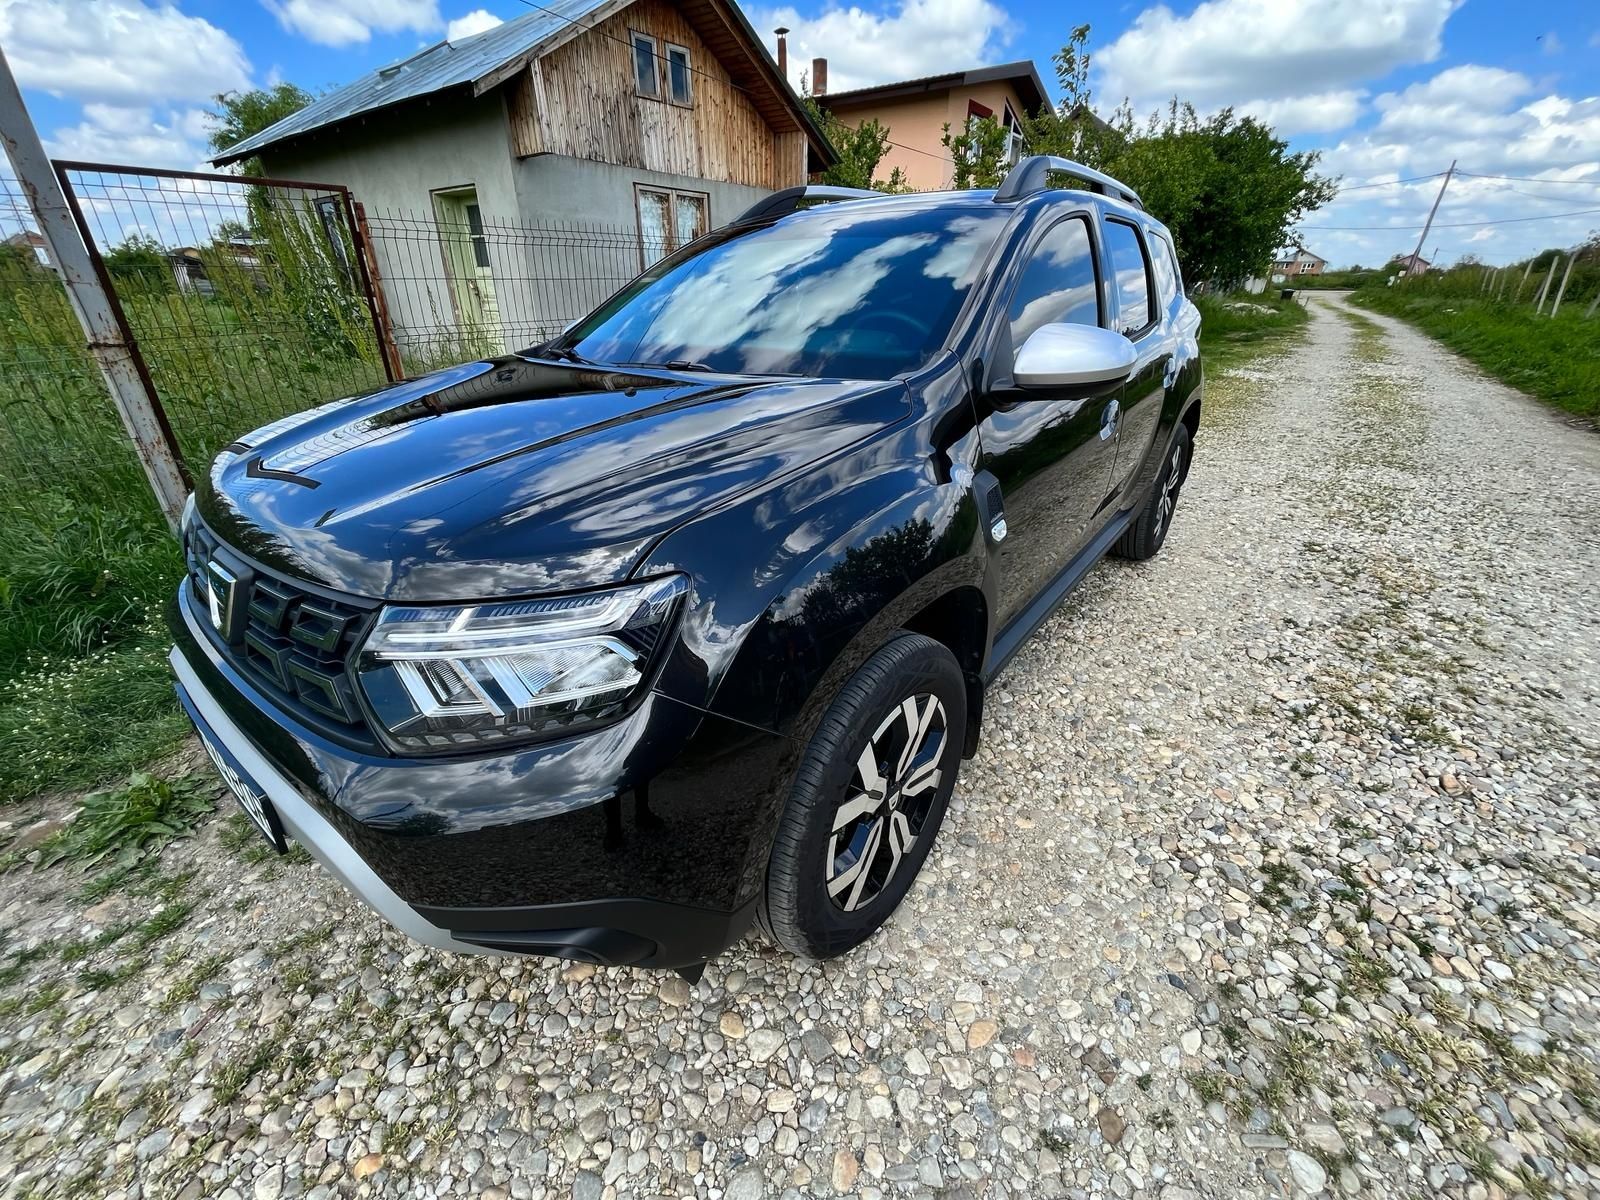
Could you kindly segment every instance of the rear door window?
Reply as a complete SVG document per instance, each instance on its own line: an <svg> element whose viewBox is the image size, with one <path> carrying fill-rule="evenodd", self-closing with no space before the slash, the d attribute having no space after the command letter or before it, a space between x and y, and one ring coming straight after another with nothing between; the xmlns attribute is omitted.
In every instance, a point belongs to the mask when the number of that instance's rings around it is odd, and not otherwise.
<svg viewBox="0 0 1600 1200"><path fill-rule="evenodd" d="M1119 302L1118 330L1126 336L1135 337L1147 330L1155 321L1154 291L1149 261L1136 227L1115 219L1106 221L1104 226L1107 250L1113 276L1113 286Z"/></svg>

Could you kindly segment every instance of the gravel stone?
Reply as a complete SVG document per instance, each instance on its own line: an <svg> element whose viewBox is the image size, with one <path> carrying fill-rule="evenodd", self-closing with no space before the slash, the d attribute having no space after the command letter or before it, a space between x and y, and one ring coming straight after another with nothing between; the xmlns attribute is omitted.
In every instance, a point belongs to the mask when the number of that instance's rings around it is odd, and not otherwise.
<svg viewBox="0 0 1600 1200"><path fill-rule="evenodd" d="M8 873L0 899L0 1196L145 1197L605 1200L668 1195L708 1200L855 1194L869 1200L1354 1196L1498 1200L1520 1194L1599 1198L1600 1092L1600 765L1600 442L1392 321L1352 325L1339 297L1314 294L1305 340L1208 378L1198 451L1164 552L1146 564L1101 563L991 686L983 731L921 876L878 937L826 965L779 956L755 936L709 965L699 984L644 971L432 952L388 929L312 862L251 863L222 845L223 818L161 853L153 880L196 904L189 920L148 947L96 938L154 901L121 895L85 906L80 872L56 868ZM0 817L0 840L62 814L44 802ZM55 946L92 947L64 963Z"/></svg>

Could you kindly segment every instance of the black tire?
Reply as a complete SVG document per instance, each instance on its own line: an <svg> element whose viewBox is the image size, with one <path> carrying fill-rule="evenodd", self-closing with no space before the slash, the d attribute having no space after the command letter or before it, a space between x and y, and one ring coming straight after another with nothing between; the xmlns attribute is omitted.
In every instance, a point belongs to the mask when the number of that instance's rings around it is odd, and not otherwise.
<svg viewBox="0 0 1600 1200"><path fill-rule="evenodd" d="M957 774L966 722L966 688L958 662L946 647L922 635L901 633L879 650L845 684L824 715L803 756L778 827L757 917L773 941L797 956L818 959L843 954L873 934L898 905L923 864L944 817ZM880 788L866 788L862 765L870 745ZM942 713L942 742L932 742Z"/></svg>
<svg viewBox="0 0 1600 1200"><path fill-rule="evenodd" d="M1137 516L1114 545L1112 551L1116 556L1133 561L1147 560L1159 552L1169 532L1183 482L1186 477L1192 453L1191 438L1187 427L1180 423L1165 452L1162 466ZM1167 496L1168 504L1163 507L1162 496Z"/></svg>

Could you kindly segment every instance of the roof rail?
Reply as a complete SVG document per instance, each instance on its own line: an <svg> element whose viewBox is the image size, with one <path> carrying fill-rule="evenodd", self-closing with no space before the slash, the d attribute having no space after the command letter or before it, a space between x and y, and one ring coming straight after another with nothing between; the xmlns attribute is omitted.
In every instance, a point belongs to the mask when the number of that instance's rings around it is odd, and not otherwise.
<svg viewBox="0 0 1600 1200"><path fill-rule="evenodd" d="M805 185L780 190L754 204L731 223L738 224L781 216L796 211L802 201L809 200L832 201L869 198L882 198L886 193L869 190L827 185Z"/></svg>
<svg viewBox="0 0 1600 1200"><path fill-rule="evenodd" d="M1044 155L1034 155L1021 160L1008 174L994 196L995 202L1010 202L1046 189L1049 175L1052 171L1065 173L1084 180L1089 184L1089 190L1122 199L1142 209L1143 205L1137 193L1113 177L1063 157Z"/></svg>

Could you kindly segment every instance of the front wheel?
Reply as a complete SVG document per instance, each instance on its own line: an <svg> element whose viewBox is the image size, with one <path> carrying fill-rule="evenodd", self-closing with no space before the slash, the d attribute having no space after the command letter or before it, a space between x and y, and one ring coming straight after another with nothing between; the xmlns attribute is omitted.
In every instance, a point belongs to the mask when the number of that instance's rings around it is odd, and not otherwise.
<svg viewBox="0 0 1600 1200"><path fill-rule="evenodd" d="M776 943L802 958L825 958L844 953L869 937L895 910L921 868L941 824L956 779L966 720L966 691L961 669L948 648L922 635L904 633L887 643L856 672L830 705L803 757L774 842L758 916Z"/></svg>
<svg viewBox="0 0 1600 1200"><path fill-rule="evenodd" d="M1140 511L1112 549L1117 556L1134 561L1142 561L1153 557L1161 548L1169 531L1191 454L1191 439L1187 426L1179 424L1166 453L1164 462Z"/></svg>

